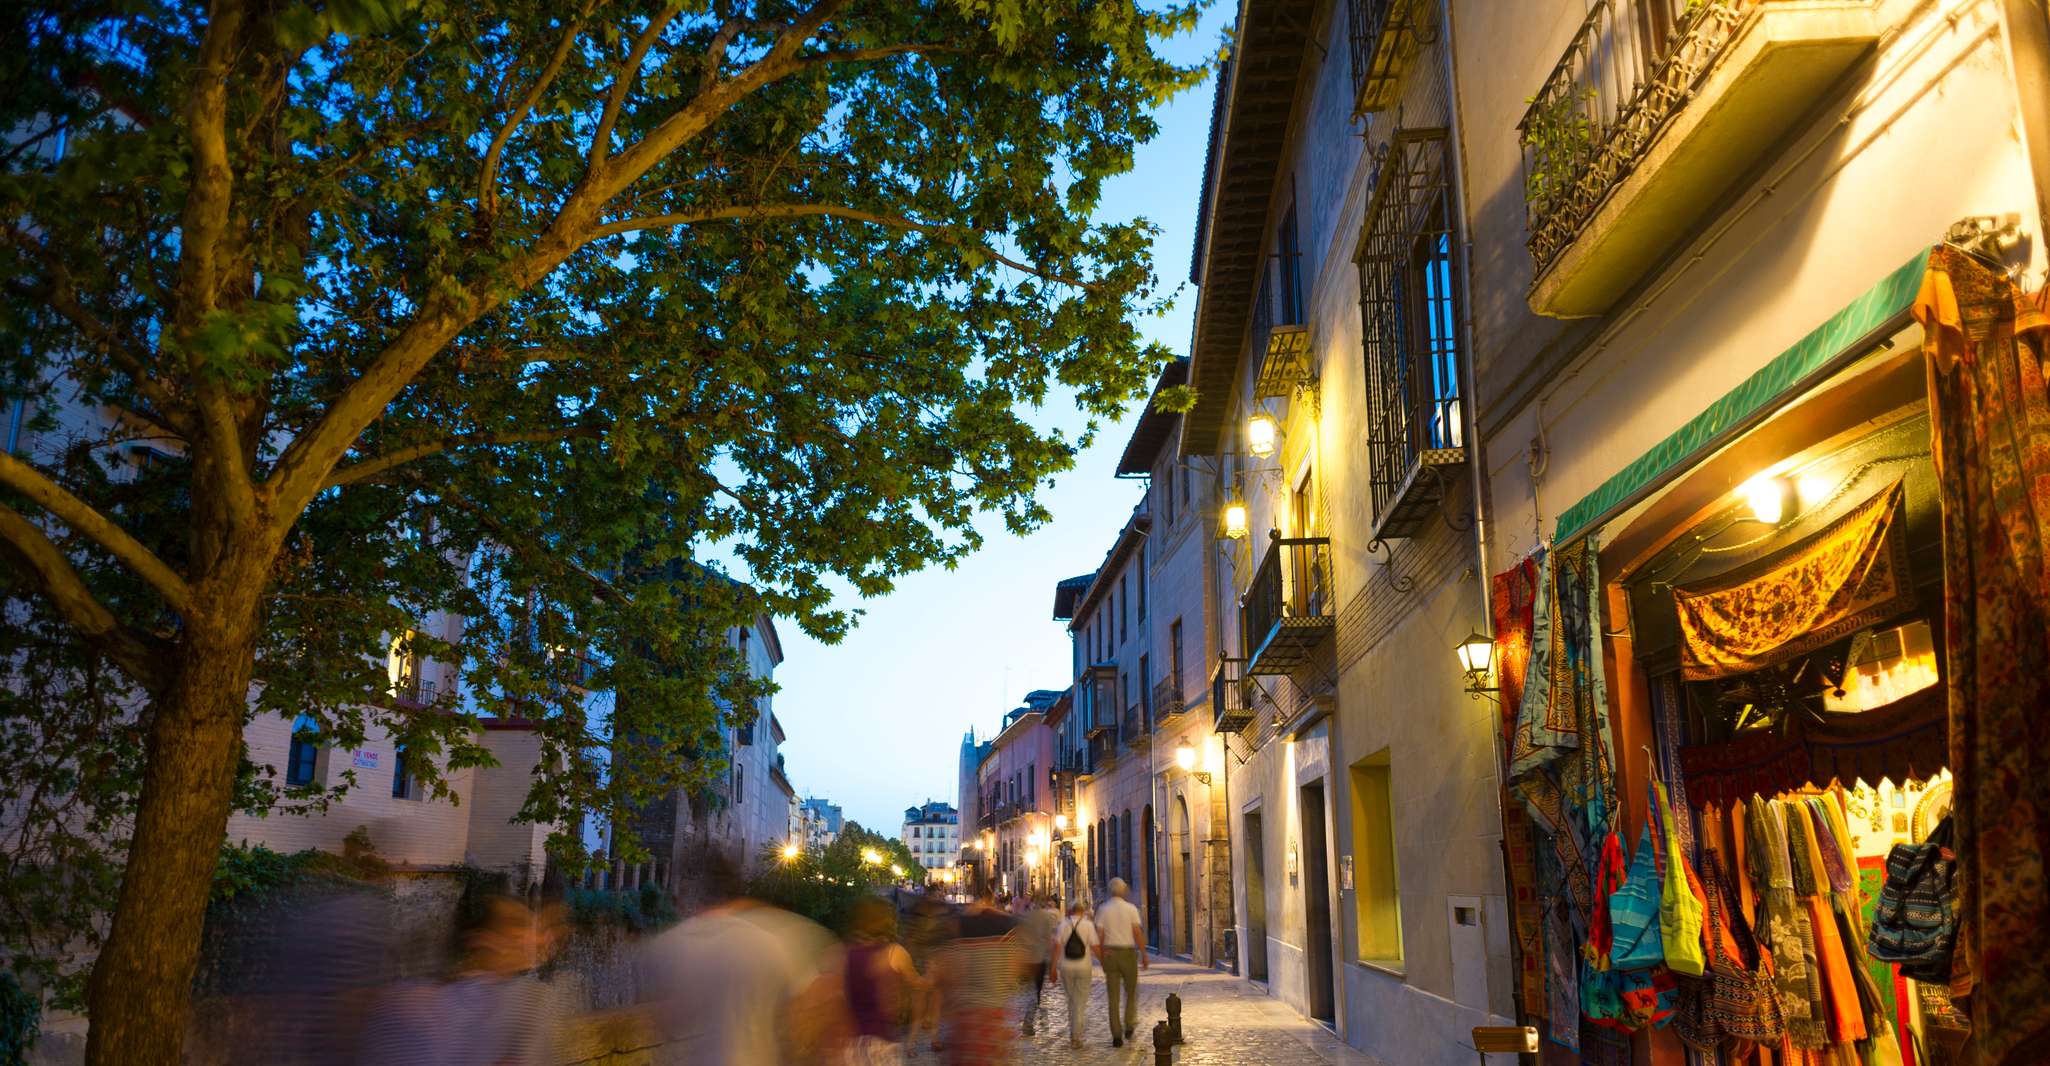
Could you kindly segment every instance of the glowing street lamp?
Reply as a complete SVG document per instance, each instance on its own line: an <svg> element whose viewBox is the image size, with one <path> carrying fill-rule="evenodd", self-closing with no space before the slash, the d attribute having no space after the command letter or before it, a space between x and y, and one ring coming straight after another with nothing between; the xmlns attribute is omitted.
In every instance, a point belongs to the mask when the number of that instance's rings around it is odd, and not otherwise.
<svg viewBox="0 0 2050 1066"><path fill-rule="evenodd" d="M883 863L884 859L881 853L876 849L872 847L862 849L861 856L864 862L871 865L879 865Z"/></svg>
<svg viewBox="0 0 2050 1066"><path fill-rule="evenodd" d="M1254 457L1265 458L1272 456L1276 451L1278 436L1278 426L1272 416L1262 413L1251 416L1246 423L1246 435L1248 452Z"/></svg>
<svg viewBox="0 0 2050 1066"><path fill-rule="evenodd" d="M785 845L781 850L782 859L786 862L795 862L800 856L802 852L800 845L793 841Z"/></svg>
<svg viewBox="0 0 2050 1066"><path fill-rule="evenodd" d="M1206 771L1195 770L1199 760L1199 753L1197 749L1185 736L1177 746L1174 753L1175 764L1192 777L1206 785L1211 782L1211 775Z"/></svg>
<svg viewBox="0 0 2050 1066"><path fill-rule="evenodd" d="M1248 512L1244 501L1233 499L1226 503L1222 511L1223 518L1224 534L1227 538L1235 540L1242 539L1248 534Z"/></svg>
<svg viewBox="0 0 2050 1066"><path fill-rule="evenodd" d="M1498 687L1489 687L1486 683L1492 664L1495 643L1493 638L1485 634L1475 631L1455 646L1466 680L1466 691L1473 696L1490 695L1499 691Z"/></svg>
<svg viewBox="0 0 2050 1066"><path fill-rule="evenodd" d="M1069 817L1065 814L1056 814L1054 818L1054 825L1056 830L1061 831L1065 831L1069 825Z"/></svg>

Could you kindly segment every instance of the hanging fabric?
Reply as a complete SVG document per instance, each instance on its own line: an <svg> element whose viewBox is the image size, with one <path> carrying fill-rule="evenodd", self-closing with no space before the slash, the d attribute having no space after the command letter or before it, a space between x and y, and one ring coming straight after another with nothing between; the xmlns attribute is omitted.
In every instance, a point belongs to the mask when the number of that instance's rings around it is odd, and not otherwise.
<svg viewBox="0 0 2050 1066"><path fill-rule="evenodd" d="M1897 480L1820 531L1797 544L1700 584L1672 589L1680 627L1682 671L1687 680L1707 680L1749 672L1804 654L1895 614L1913 603L1913 586L1907 572L1906 540L1900 518L1903 484Z"/></svg>
<svg viewBox="0 0 2050 1066"><path fill-rule="evenodd" d="M1516 781L1539 769L1556 766L1559 788L1590 834L1607 821L1607 805L1614 794L1605 685L1601 664L1599 584L1596 541L1592 536L1546 554L1540 565L1531 633L1531 653L1511 742L1510 777Z"/></svg>
<svg viewBox="0 0 2050 1066"><path fill-rule="evenodd" d="M1611 957L1612 966L1618 970L1642 969L1664 964L1664 957L1659 919L1661 884L1651 829L1648 823L1642 830L1622 885L1607 901L1614 942Z"/></svg>
<svg viewBox="0 0 2050 1066"><path fill-rule="evenodd" d="M1522 1010L1532 1018L1544 1018L1548 1011L1546 946L1544 928L1546 905L1557 884L1541 884L1537 877L1538 833L1525 806L1508 786L1505 772L1503 811L1504 848L1512 889L1511 912L1520 970L1518 981ZM1497 680L1501 704L1503 752L1510 750L1529 657L1539 565L1533 556L1492 578L1491 604ZM1567 1019L1577 1025L1577 1009Z"/></svg>
<svg viewBox="0 0 2050 1066"><path fill-rule="evenodd" d="M1677 975L1699 977L1704 973L1705 963L1702 940L1704 910L1699 879L1682 845L1665 788L1654 768L1651 784L1657 822L1663 835L1666 864L1659 906L1661 941L1665 965Z"/></svg>
<svg viewBox="0 0 2050 1066"><path fill-rule="evenodd" d="M2045 363L2050 360L2050 289L2025 296L2006 278L1946 244L1933 249L1913 312L1924 328L1934 455L1942 506L1945 579L1945 646L1956 843L1962 870L1960 944L1952 991L1972 994L1975 1038L1985 1066L2007 1066L2034 1059L2050 1033L2050 798L2050 641L2050 389L2046 389Z"/></svg>
<svg viewBox="0 0 2050 1066"><path fill-rule="evenodd" d="M1719 855L1711 850L1704 857L1708 942L1710 949L1710 987L1708 1013L1712 1030L1736 1041L1763 1047L1777 1045L1786 1036L1785 1023L1775 985L1772 958L1759 947L1747 922L1736 890Z"/></svg>

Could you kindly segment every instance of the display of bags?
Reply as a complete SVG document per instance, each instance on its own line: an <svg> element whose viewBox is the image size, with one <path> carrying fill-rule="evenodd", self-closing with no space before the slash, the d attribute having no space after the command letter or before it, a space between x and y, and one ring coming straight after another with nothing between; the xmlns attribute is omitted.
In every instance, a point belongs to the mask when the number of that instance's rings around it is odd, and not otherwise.
<svg viewBox="0 0 2050 1066"><path fill-rule="evenodd" d="M1740 898L1714 850L1705 855L1706 938L1709 948L1707 976L1710 985L1707 1010L1714 1031L1726 1038L1762 1046L1776 1046L1787 1033L1775 987L1771 957L1757 943L1743 913ZM1735 947L1734 958L1726 948Z"/></svg>
<svg viewBox="0 0 2050 1066"><path fill-rule="evenodd" d="M1664 784L1657 778L1655 768L1651 781L1653 799L1666 857L1666 868L1659 909L1663 958L1667 967L1676 974L1699 978L1704 972L1706 963L1702 942L1704 908L1701 898L1700 882L1685 853Z"/></svg>
<svg viewBox="0 0 2050 1066"><path fill-rule="evenodd" d="M1643 830L1621 887L1607 900L1613 939L1611 966L1617 970L1643 969L1664 964L1659 915L1661 887L1651 830L1648 824Z"/></svg>
<svg viewBox="0 0 2050 1066"><path fill-rule="evenodd" d="M1868 940L1873 958L1899 963L1902 975L1917 980L1946 983L1950 980L1952 955L1956 937L1956 856L1951 849L1952 823L1947 816L1922 844L1895 844L1886 859L1886 874Z"/></svg>

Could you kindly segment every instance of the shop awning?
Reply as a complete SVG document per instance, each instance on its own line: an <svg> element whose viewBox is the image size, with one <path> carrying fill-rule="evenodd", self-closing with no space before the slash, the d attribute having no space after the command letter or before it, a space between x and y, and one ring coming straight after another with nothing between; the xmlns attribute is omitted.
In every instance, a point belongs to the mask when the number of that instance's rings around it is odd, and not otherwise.
<svg viewBox="0 0 2050 1066"><path fill-rule="evenodd" d="M1924 249L1674 432L1562 513L1555 528L1554 544L1562 544L1588 533L1714 450L1769 416L1782 399L1795 395L1838 361L1840 356L1906 314L1918 291L1928 254Z"/></svg>

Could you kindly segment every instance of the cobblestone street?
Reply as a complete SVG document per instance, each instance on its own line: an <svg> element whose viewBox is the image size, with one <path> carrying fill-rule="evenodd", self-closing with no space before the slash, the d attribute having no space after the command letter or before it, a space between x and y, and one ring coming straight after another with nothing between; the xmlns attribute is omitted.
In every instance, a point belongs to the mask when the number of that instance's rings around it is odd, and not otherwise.
<svg viewBox="0 0 2050 1066"><path fill-rule="evenodd" d="M1327 1030L1298 1016L1293 1010L1236 977L1184 963L1156 960L1140 975L1138 1024L1132 1041L1117 1050L1110 1046L1105 987L1099 970L1093 984L1083 1048L1069 1047L1066 1002L1057 985L1047 988L1035 1037L1019 1037L1017 1062L1024 1064L1143 1064L1153 1062L1151 1034L1154 1023L1165 1018L1164 998L1172 992L1181 995L1184 1044L1175 1050L1176 1064L1272 1064L1276 1066L1312 1066L1318 1064L1381 1066L1378 1062L1343 1045ZM942 1059L921 1042L907 1061L916 1066L938 1066Z"/></svg>

